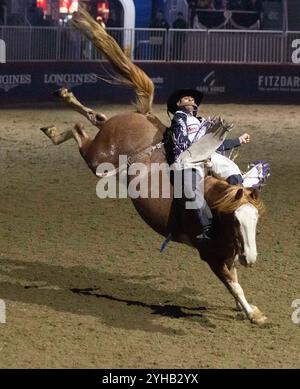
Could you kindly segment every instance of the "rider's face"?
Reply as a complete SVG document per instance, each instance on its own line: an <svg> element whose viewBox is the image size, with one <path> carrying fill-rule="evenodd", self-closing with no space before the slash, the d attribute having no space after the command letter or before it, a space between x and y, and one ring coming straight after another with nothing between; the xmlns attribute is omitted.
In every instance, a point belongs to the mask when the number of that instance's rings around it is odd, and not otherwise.
<svg viewBox="0 0 300 389"><path fill-rule="evenodd" d="M195 103L195 99L191 96L184 96L177 102L177 106L183 106L191 112L195 109L196 104Z"/></svg>

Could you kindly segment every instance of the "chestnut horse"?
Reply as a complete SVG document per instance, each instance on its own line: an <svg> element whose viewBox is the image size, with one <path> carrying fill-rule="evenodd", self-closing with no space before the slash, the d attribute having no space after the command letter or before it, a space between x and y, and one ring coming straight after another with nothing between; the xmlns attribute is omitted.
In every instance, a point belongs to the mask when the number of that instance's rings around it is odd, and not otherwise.
<svg viewBox="0 0 300 389"><path fill-rule="evenodd" d="M262 204L257 196L257 192L238 186L231 186L225 181L212 177L206 177L204 188L206 200L213 211L214 219L217 235L215 239L201 244L195 242L193 238L196 234L195 225L187 212L180 212L173 197L173 188L170 183L170 198L145 198L139 197L132 200L137 211L147 224L157 232L166 238L172 230L172 240L181 243L189 244L197 249L202 259L207 262L212 270L228 289L233 296L239 309L244 312L250 321L259 325L266 321L264 314L256 307L247 302L243 290L238 282L237 273L235 265L239 262L244 266L251 265L256 261L256 226ZM133 88L137 97L136 112L119 114L109 119L102 113L98 113L82 105L71 92L63 88L57 93L61 98L84 116L93 124L100 129L94 139L90 138L81 124L76 124L74 129L59 133L55 127L48 127L41 129L55 144L59 144L71 138L75 138L79 146L79 151L89 167L95 174L99 164L106 162L118 167L119 155L125 155L135 162L142 162L150 167L153 162L166 162L164 147L155 147L161 144L166 127L151 112L154 90L153 84L149 77L126 56L111 36L85 12L81 10L73 15L72 25L79 30L103 52L115 71L114 79ZM143 180L149 180L149 176L145 176Z"/></svg>

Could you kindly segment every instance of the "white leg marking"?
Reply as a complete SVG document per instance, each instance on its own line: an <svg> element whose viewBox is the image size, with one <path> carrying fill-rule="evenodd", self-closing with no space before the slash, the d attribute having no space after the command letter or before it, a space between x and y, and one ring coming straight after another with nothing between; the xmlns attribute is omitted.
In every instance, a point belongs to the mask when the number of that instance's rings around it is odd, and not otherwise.
<svg viewBox="0 0 300 389"><path fill-rule="evenodd" d="M266 322L267 318L257 307L249 304L246 299L243 290L238 282L231 282L227 283L229 284L231 291L236 300L240 303L247 316L252 323L259 324L263 324Z"/></svg>
<svg viewBox="0 0 300 389"><path fill-rule="evenodd" d="M235 298L240 304L246 313L250 319L251 313L253 313L253 309L246 299L242 288L238 282L229 282L230 287Z"/></svg>
<svg viewBox="0 0 300 389"><path fill-rule="evenodd" d="M232 265L231 270L230 268L230 273L235 283L239 283L238 282L237 267L236 269L235 265ZM236 299L236 304L237 310L242 311L243 311L243 308L239 301L236 298L235 301Z"/></svg>

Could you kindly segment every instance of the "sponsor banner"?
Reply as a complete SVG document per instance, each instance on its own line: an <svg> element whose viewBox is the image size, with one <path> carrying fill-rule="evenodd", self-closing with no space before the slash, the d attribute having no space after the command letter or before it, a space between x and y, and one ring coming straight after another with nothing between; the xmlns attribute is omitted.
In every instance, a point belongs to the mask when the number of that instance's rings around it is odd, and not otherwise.
<svg viewBox="0 0 300 389"><path fill-rule="evenodd" d="M216 70L212 70L205 74L196 86L196 89L206 95L217 95L226 93L226 87L224 83L220 82L220 77L216 74Z"/></svg>
<svg viewBox="0 0 300 389"><path fill-rule="evenodd" d="M97 75L94 73L71 73L73 74L67 73L45 73L44 76L44 84L50 84L62 87L64 86L70 89L75 88L75 87L87 84L94 84L98 82Z"/></svg>
<svg viewBox="0 0 300 389"><path fill-rule="evenodd" d="M262 92L266 91L271 92L300 92L300 72L298 76L293 76L273 74L263 75L259 75L258 80L258 90Z"/></svg>
<svg viewBox="0 0 300 389"><path fill-rule="evenodd" d="M193 64L153 63L139 63L152 80L155 86L155 103L166 103L167 98L173 90L181 88L194 88L204 93L205 101L245 103L249 102L280 103L292 103L299 104L300 88L300 66L294 65L276 65L272 66L248 65ZM111 84L104 81L108 76L109 69L107 63L93 63L74 62L70 63L42 63L34 64L28 63L0 64L0 103L5 104L57 101L52 95L54 91L63 86L73 90L78 98L86 101L91 100L107 103L130 103L134 98L134 94L131 89L117 85L113 80Z"/></svg>
<svg viewBox="0 0 300 389"><path fill-rule="evenodd" d="M14 88L21 86L30 86L31 84L31 74L0 74L0 89L5 90L3 91L7 92Z"/></svg>
<svg viewBox="0 0 300 389"><path fill-rule="evenodd" d="M250 102L275 103L292 103L299 104L300 80L300 66L290 65L239 65L199 64L156 64L142 63L140 65L152 79L155 85L155 102L165 103L171 92L176 89L187 88L194 88L204 93L204 101L213 102L221 102L246 103ZM160 80L159 84L154 80Z"/></svg>
<svg viewBox="0 0 300 389"><path fill-rule="evenodd" d="M74 90L74 92L80 99L89 100L95 100L111 102L115 100L114 95L124 95L128 102L132 98L133 92L129 90L120 94L117 86L102 81L108 78L104 64L93 64L77 63L73 63L41 63L32 65L28 63L4 64L0 66L0 103L5 104L40 102L54 102L58 100L52 94L59 88L64 87Z"/></svg>

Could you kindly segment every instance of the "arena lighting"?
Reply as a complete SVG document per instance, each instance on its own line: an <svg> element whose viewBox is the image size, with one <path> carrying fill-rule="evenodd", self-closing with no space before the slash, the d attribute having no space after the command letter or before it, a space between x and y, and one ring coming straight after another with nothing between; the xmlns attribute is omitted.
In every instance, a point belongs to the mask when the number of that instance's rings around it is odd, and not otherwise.
<svg viewBox="0 0 300 389"><path fill-rule="evenodd" d="M107 0L102 0L97 3L97 14L101 16L104 20L106 22L108 18L109 12L109 4Z"/></svg>
<svg viewBox="0 0 300 389"><path fill-rule="evenodd" d="M68 0L60 0L59 8L59 12L62 13L68 13L70 4L69 5L70 1Z"/></svg>
<svg viewBox="0 0 300 389"><path fill-rule="evenodd" d="M78 0L60 0L59 7L59 12L65 14L69 14L74 12L78 10Z"/></svg>
<svg viewBox="0 0 300 389"><path fill-rule="evenodd" d="M78 11L78 2L77 0L73 0L72 2L71 0L71 4L69 8L69 13L74 13L72 12Z"/></svg>
<svg viewBox="0 0 300 389"><path fill-rule="evenodd" d="M47 9L47 0L36 0L36 6L43 9L44 11L45 13Z"/></svg>

